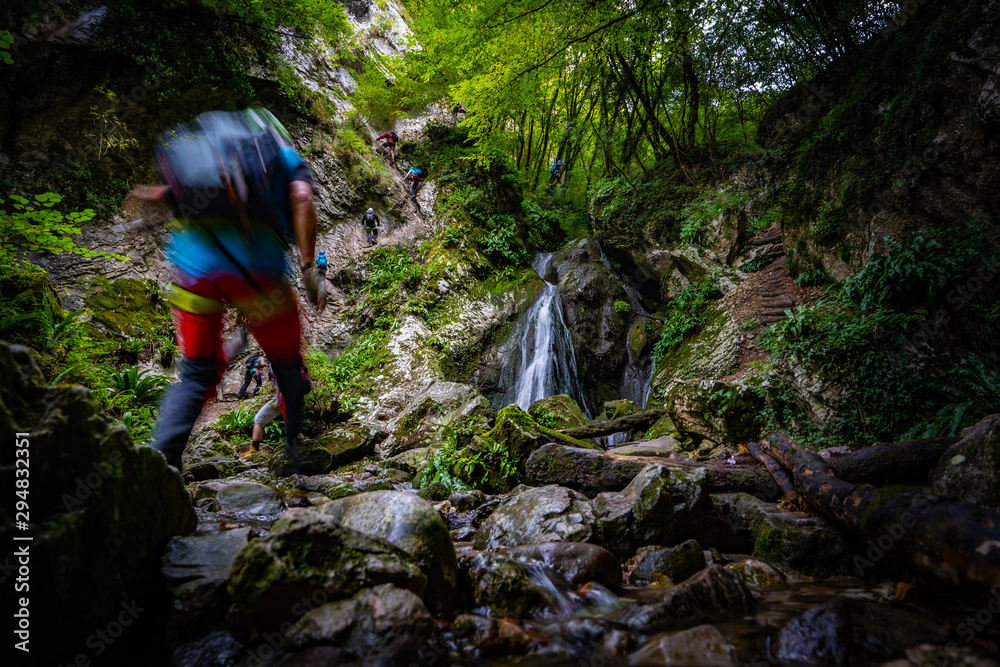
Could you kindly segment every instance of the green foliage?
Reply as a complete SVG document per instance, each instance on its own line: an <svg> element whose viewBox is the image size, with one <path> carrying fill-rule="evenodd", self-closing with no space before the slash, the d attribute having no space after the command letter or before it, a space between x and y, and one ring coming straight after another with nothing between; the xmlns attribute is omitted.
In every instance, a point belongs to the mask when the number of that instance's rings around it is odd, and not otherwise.
<svg viewBox="0 0 1000 667"><path fill-rule="evenodd" d="M681 230L680 235L682 240L689 243L704 243L703 233L714 220L732 211L744 208L749 198L748 192L722 192L694 202L683 209L681 213Z"/></svg>
<svg viewBox="0 0 1000 667"><path fill-rule="evenodd" d="M253 426L254 417L263 403L258 401L241 403L236 409L221 414L214 424L214 429L221 435L233 437L245 437L249 435Z"/></svg>
<svg viewBox="0 0 1000 667"><path fill-rule="evenodd" d="M528 254L520 241L516 224L513 217L509 215L495 215L487 220L484 235L480 236L479 246L501 265L521 266L528 260Z"/></svg>
<svg viewBox="0 0 1000 667"><path fill-rule="evenodd" d="M414 481L414 486L420 488L436 481L443 483L451 491L479 488L491 492L507 490L516 484L519 477L516 464L509 451L502 443L484 442L481 448L474 446L459 448L460 432L452 430L448 435L443 446L437 450L424 469L419 472Z"/></svg>
<svg viewBox="0 0 1000 667"><path fill-rule="evenodd" d="M758 328L761 323L756 319L751 317L744 322L741 326L741 330L746 331L752 331Z"/></svg>
<svg viewBox="0 0 1000 667"><path fill-rule="evenodd" d="M17 250L57 254L69 252L86 257L108 256L123 261L128 260L125 256L87 249L76 245L70 236L82 233L77 225L92 219L95 211L89 209L64 214L53 207L63 199L60 195L50 192L34 196L34 202L24 197L13 195L9 197L6 209L0 209L0 266L19 265L22 261L17 254Z"/></svg>
<svg viewBox="0 0 1000 667"><path fill-rule="evenodd" d="M747 263L740 267L739 270L745 273L750 273L757 272L773 260L770 260L765 258L761 258Z"/></svg>
<svg viewBox="0 0 1000 667"><path fill-rule="evenodd" d="M982 359L972 356L967 361L966 365L950 369L937 389L944 394L946 403L939 408L936 415L921 421L903 435L904 439L958 435L964 428L972 425L983 416L1000 412L1000 373L988 367Z"/></svg>
<svg viewBox="0 0 1000 667"><path fill-rule="evenodd" d="M9 31L4 30L0 32L0 63L9 64L14 62L9 50L13 46L14 39Z"/></svg>
<svg viewBox="0 0 1000 667"><path fill-rule="evenodd" d="M631 312L631 307L627 301L621 300L615 300L613 304L613 308L614 312L623 314L626 313Z"/></svg>
<svg viewBox="0 0 1000 667"><path fill-rule="evenodd" d="M833 282L829 275L822 269L818 269L813 271L808 271L801 274L794 280L795 284L800 286L811 285L820 285L829 284Z"/></svg>
<svg viewBox="0 0 1000 667"><path fill-rule="evenodd" d="M415 488L422 488L434 482L440 482L451 492L472 489L455 473L455 467L460 461L458 454L459 449L458 440L458 433L454 432L448 434L443 445L433 455L426 466L418 472L414 479L413 484Z"/></svg>
<svg viewBox="0 0 1000 667"><path fill-rule="evenodd" d="M664 324L662 332L653 350L654 364L668 352L678 346L693 332L704 323L704 311L710 300L721 297L717 274L708 275L690 286L669 303L671 310Z"/></svg>
<svg viewBox="0 0 1000 667"><path fill-rule="evenodd" d="M140 405L152 405L157 402L170 383L170 378L153 374L148 370L140 371L139 366L127 366L122 369L110 371L108 378L108 388L119 395L130 394L132 399Z"/></svg>

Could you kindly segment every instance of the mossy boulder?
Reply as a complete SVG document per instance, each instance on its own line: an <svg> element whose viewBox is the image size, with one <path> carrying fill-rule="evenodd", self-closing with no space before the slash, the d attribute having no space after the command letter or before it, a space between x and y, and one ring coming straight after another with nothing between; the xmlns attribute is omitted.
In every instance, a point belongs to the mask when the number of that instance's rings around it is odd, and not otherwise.
<svg viewBox="0 0 1000 667"><path fill-rule="evenodd" d="M547 444L534 451L525 463L525 474L528 482L535 485L556 484L577 490L589 496L606 491L619 491L625 488L646 465L644 461L626 459L595 450L566 447L561 445Z"/></svg>
<svg viewBox="0 0 1000 667"><path fill-rule="evenodd" d="M317 439L314 444L331 454L331 465L335 467L356 461L365 457L374 455L376 442L378 434L375 430L363 425L347 425L336 426L332 431Z"/></svg>
<svg viewBox="0 0 1000 667"><path fill-rule="evenodd" d="M713 306L707 310L704 324L699 331L678 347L668 352L659 359L654 370L648 407L665 404L664 396L671 382L677 379L692 377L706 379L720 379L735 371L743 344L744 335L733 317L722 306Z"/></svg>
<svg viewBox="0 0 1000 667"><path fill-rule="evenodd" d="M475 547L481 550L491 550L499 546L516 546L557 541L590 542L594 532L594 514L588 499L580 493L564 487L550 485L536 488L528 488L505 502L484 521L476 534Z"/></svg>
<svg viewBox="0 0 1000 667"><path fill-rule="evenodd" d="M287 633L283 646L284 650L294 651L314 646L331 645L343 650L355 658L363 658L382 652L395 642L409 637L418 645L436 642L439 632L433 618L419 597L411 591L398 588L390 584L383 584L361 591L348 600L327 603L306 613Z"/></svg>
<svg viewBox="0 0 1000 667"><path fill-rule="evenodd" d="M666 391L665 404L671 421L683 435L701 441L710 450L720 446L735 446L751 439L759 437L764 424L761 415L765 402L764 398L750 386L739 382L730 383L718 381L690 381L674 380Z"/></svg>
<svg viewBox="0 0 1000 667"><path fill-rule="evenodd" d="M424 468L434 454L436 447L429 446L405 451L389 458L384 461L382 465L396 468L412 474L415 474Z"/></svg>
<svg viewBox="0 0 1000 667"><path fill-rule="evenodd" d="M310 476L298 476L294 478L297 489L307 492L318 493L332 500L358 494L359 490L337 475L326 474Z"/></svg>
<svg viewBox="0 0 1000 667"><path fill-rule="evenodd" d="M752 555L767 562L786 566L810 576L821 577L843 574L854 574L852 559L857 545L850 537L821 517L784 509L745 493L713 494L711 502L733 533L741 533L749 537L753 544Z"/></svg>
<svg viewBox="0 0 1000 667"><path fill-rule="evenodd" d="M488 444L492 443L504 448L508 452L519 469L523 470L524 464L532 452L543 445L552 442L569 446L596 449L597 446L566 436L539 424L526 413L515 405L504 407L498 414L494 428L482 436L484 441Z"/></svg>
<svg viewBox="0 0 1000 667"><path fill-rule="evenodd" d="M489 402L474 388L465 384L436 380L408 401L407 407L389 425L389 436L376 445L376 453L384 459L410 449L440 445L454 429L460 427L466 431L484 432L489 429L495 416L495 411Z"/></svg>
<svg viewBox="0 0 1000 667"><path fill-rule="evenodd" d="M314 475L328 472L333 466L333 454L329 446L320 440L307 440L299 443L297 454L299 467L303 470L303 474L310 474ZM279 474L289 459L286 443L282 442L274 448L269 464L269 468L275 475Z"/></svg>
<svg viewBox="0 0 1000 667"><path fill-rule="evenodd" d="M417 492L418 497L431 502L439 502L448 499L451 493L447 486L441 482L435 481L423 487Z"/></svg>
<svg viewBox="0 0 1000 667"><path fill-rule="evenodd" d="M544 398L534 402L529 406L528 413L537 423L551 429L560 429L584 426L591 423L577 403L571 398L563 393Z"/></svg>
<svg viewBox="0 0 1000 667"><path fill-rule="evenodd" d="M348 528L319 509L292 509L276 522L267 536L251 542L237 557L230 572L228 589L233 602L230 612L230 627L238 635L245 636L253 632L286 631L296 619L317 603L346 599L369 587L389 583L422 596L428 581L412 556L383 539Z"/></svg>
<svg viewBox="0 0 1000 667"><path fill-rule="evenodd" d="M1000 415L991 415L963 431L961 440L950 448L941 459L930 477L929 484L933 491L943 496L975 504L989 510L1000 511Z"/></svg>
<svg viewBox="0 0 1000 667"><path fill-rule="evenodd" d="M92 284L89 294L85 297L84 302L93 312L93 321L110 334L130 338L147 338L156 333L169 334L171 323L168 305L159 293L159 287L155 281L147 279L120 278L112 282L97 277Z"/></svg>
<svg viewBox="0 0 1000 667"><path fill-rule="evenodd" d="M139 607L164 592L158 576L160 554L172 536L188 534L195 529L196 519L190 498L178 473L167 466L162 454L148 447L134 447L124 426L108 418L86 388L68 386L48 387L27 348L0 343L0 433L11 449L2 467L13 481L15 452L25 450L30 461L31 563L34 572L43 573L46 584L31 588L32 609L45 609L45 623L33 625L31 649L41 663L58 664L73 657L60 654L64 647L81 647L98 624L105 625L122 612L122 603L136 600ZM14 533L14 513L0 515L0 533L9 544ZM80 624L80 618L93 619L93 623Z"/></svg>
<svg viewBox="0 0 1000 667"><path fill-rule="evenodd" d="M412 494L393 491L374 491L336 500L323 507L323 514L332 518L345 527L385 540L410 555L427 577L428 586L424 599L429 609L437 613L446 613L453 610L456 584L456 563L454 546L448 529L441 516L429 502Z"/></svg>
<svg viewBox="0 0 1000 667"><path fill-rule="evenodd" d="M615 400L604 402L604 411L607 419L611 420L632 415L643 410L638 405L627 399L619 399Z"/></svg>
<svg viewBox="0 0 1000 667"><path fill-rule="evenodd" d="M759 589L769 589L782 588L788 584L788 577L780 570L770 564L755 558L747 558L737 562L728 564L724 566L737 574L748 587Z"/></svg>
<svg viewBox="0 0 1000 667"><path fill-rule="evenodd" d="M647 632L654 628L688 625L698 620L714 620L737 611L751 609L756 605L751 593L736 574L717 564L701 571L683 583L669 589L652 604L624 608L616 620L637 632Z"/></svg>

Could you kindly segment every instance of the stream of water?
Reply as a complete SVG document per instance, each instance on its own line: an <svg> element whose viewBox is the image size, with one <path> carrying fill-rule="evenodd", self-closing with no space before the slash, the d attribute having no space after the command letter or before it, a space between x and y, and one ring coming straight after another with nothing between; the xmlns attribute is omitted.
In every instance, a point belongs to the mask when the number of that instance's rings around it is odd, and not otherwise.
<svg viewBox="0 0 1000 667"><path fill-rule="evenodd" d="M525 411L534 401L556 394L566 394L575 400L587 415L592 416L579 384L576 357L571 335L564 319L558 285L544 280L552 258L552 253L538 253L531 264L545 284L542 293L522 318L515 333L516 353L507 360L509 364L517 363L514 382L504 395L504 404L515 404Z"/></svg>

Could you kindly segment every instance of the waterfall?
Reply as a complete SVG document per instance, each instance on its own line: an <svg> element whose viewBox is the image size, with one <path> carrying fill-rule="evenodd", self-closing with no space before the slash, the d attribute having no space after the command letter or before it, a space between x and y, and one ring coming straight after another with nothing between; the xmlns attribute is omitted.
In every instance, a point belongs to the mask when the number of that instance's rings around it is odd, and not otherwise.
<svg viewBox="0 0 1000 667"><path fill-rule="evenodd" d="M629 333L625 342L627 350L627 365L623 375L620 390L622 397L631 401L641 408L645 407L650 394L653 369L652 358L648 355L644 356L636 355L629 342L636 327L645 326L648 314L643 305L636 289L617 275L603 251L603 247L599 245L601 252L601 258L603 263L622 284L629 304L636 317L629 329ZM625 433L618 433L607 437L608 448L616 446L624 441Z"/></svg>
<svg viewBox="0 0 1000 667"><path fill-rule="evenodd" d="M517 363L513 385L504 392L504 404L515 404L525 411L535 401L554 394L566 394L575 400L589 417L590 412L578 382L576 358L571 335L564 319L558 285L544 280L552 258L552 253L538 253L531 264L545 284L543 292L522 318L515 332L516 348L504 365Z"/></svg>

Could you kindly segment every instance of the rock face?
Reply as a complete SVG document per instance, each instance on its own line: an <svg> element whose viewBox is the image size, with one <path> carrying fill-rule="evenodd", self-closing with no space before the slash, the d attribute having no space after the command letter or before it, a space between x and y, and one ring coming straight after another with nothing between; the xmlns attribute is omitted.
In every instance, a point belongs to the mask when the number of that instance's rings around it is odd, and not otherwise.
<svg viewBox="0 0 1000 667"><path fill-rule="evenodd" d="M420 391L400 414L388 424L389 436L374 449L383 459L411 449L440 444L451 426L460 422L472 423L481 428L488 428L495 416L495 412L489 402L477 391L468 385L453 382L437 381Z"/></svg>
<svg viewBox="0 0 1000 667"><path fill-rule="evenodd" d="M1000 510L1000 446L1000 415L990 415L962 432L962 440L951 447L941 459L930 477L929 484L933 491L943 496L975 504L983 508L996 511Z"/></svg>
<svg viewBox="0 0 1000 667"><path fill-rule="evenodd" d="M687 625L700 619L712 619L719 615L754 606L754 598L738 576L722 567L715 565L702 571L683 583L667 590L662 598L651 604L624 610L618 619L632 629L640 632L651 628Z"/></svg>
<svg viewBox="0 0 1000 667"><path fill-rule="evenodd" d="M147 447L134 448L125 427L108 419L86 389L71 386L47 387L27 348L0 343L0 433L9 446L7 461L21 460L14 452L23 450L30 465L31 567L44 575L47 584L31 588L32 609L44 610L45 622L33 627L31 651L44 664L58 664L64 657L59 651L83 646L94 627L103 627L122 613L122 605L138 599L140 608L147 596L156 593L159 555L171 537L192 532L197 524L193 507L178 473L169 468L161 454ZM0 532L9 543L15 528L13 512L3 515Z"/></svg>
<svg viewBox="0 0 1000 667"><path fill-rule="evenodd" d="M325 604L306 613L287 633L283 646L284 650L299 650L318 645L332 645L346 652L352 657L361 658L380 653L400 638L415 638L420 643L437 641L438 630L433 618L419 597L411 591L398 588L390 584L382 584L359 592L351 599Z"/></svg>
<svg viewBox="0 0 1000 667"><path fill-rule="evenodd" d="M704 455L700 449L710 450L715 446L735 446L753 438L759 437L763 423L758 415L764 406L764 399L745 384L714 381L674 380L665 390L664 404L672 422L681 434L710 443L698 450L699 455Z"/></svg>
<svg viewBox="0 0 1000 667"><path fill-rule="evenodd" d="M852 573L851 556L855 553L853 542L839 530L822 518L783 509L744 493L712 495L712 502L733 533L748 533L753 542L753 555L768 562L784 564L802 573L819 577Z"/></svg>
<svg viewBox="0 0 1000 667"><path fill-rule="evenodd" d="M227 588L228 577L234 560L248 543L250 528L237 529L171 539L162 559L162 573L167 582L170 599L169 634L174 639L194 636L221 623L231 603Z"/></svg>
<svg viewBox="0 0 1000 667"><path fill-rule="evenodd" d="M336 500L324 506L322 512L347 528L385 540L410 555L427 577L427 588L424 600L431 611L444 614L453 609L456 584L456 558L451 536L439 512L428 502L411 494L393 491L374 491Z"/></svg>
<svg viewBox="0 0 1000 667"><path fill-rule="evenodd" d="M687 471L672 470L658 464L649 464L642 469L622 492L603 492L591 500L576 491L556 486L549 486L525 490L496 510L481 526L476 537L476 548L490 549L500 546L515 546L553 541L571 541L588 542L602 546L619 558L629 557L640 545L655 543L669 543L695 516L707 498L705 473L701 470Z"/></svg>
<svg viewBox="0 0 1000 667"><path fill-rule="evenodd" d="M672 382L687 377L716 380L724 377L735 370L735 363L739 356L744 341L749 335L741 332L735 320L724 308L716 306L708 310L703 328L678 348L669 352L658 361L653 378L650 397L647 408L666 404L665 396Z"/></svg>
<svg viewBox="0 0 1000 667"><path fill-rule="evenodd" d="M459 559L461 587L469 596L464 605L471 608L488 608L496 615L517 618L528 618L542 613L549 608L552 602L546 589L532 581L522 564L511 558L488 552L474 551L462 554Z"/></svg>
<svg viewBox="0 0 1000 667"><path fill-rule="evenodd" d="M317 605L350 597L367 587L389 583L422 596L428 580L411 556L384 540L344 527L332 517L314 509L292 509L276 522L267 536L252 542L239 554L230 572L229 591L234 603L230 613L230 625L239 633L271 631L289 627L295 619Z"/></svg>

